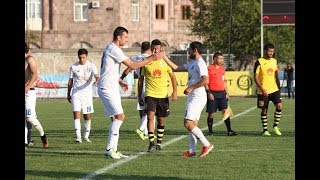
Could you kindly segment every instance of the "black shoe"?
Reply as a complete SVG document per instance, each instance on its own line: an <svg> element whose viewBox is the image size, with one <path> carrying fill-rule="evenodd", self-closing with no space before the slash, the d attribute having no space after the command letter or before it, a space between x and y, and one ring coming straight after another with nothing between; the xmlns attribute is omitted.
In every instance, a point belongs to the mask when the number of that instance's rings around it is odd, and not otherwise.
<svg viewBox="0 0 320 180"><path fill-rule="evenodd" d="M230 131L226 134L229 136L236 136L238 134L236 132L231 130L232 131Z"/></svg>
<svg viewBox="0 0 320 180"><path fill-rule="evenodd" d="M28 144L25 144L25 151L29 150L28 149Z"/></svg>
<svg viewBox="0 0 320 180"><path fill-rule="evenodd" d="M212 136L213 134L212 130L211 132L210 130L208 133L209 136Z"/></svg>
<svg viewBox="0 0 320 180"><path fill-rule="evenodd" d="M153 144L155 143L150 143L148 148L147 152L154 152L156 149L155 145Z"/></svg>
<svg viewBox="0 0 320 180"><path fill-rule="evenodd" d="M160 145L156 145L155 151L160 151L161 150L161 146Z"/></svg>

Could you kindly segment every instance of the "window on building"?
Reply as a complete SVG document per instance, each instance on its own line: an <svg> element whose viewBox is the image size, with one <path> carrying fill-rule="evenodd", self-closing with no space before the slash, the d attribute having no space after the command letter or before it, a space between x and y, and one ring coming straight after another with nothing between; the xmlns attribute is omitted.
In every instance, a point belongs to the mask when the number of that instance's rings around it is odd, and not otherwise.
<svg viewBox="0 0 320 180"><path fill-rule="evenodd" d="M139 2L133 1L132 4L132 15L133 21L139 21Z"/></svg>
<svg viewBox="0 0 320 180"><path fill-rule="evenodd" d="M157 4L156 7L156 19L165 19L165 6L162 4Z"/></svg>
<svg viewBox="0 0 320 180"><path fill-rule="evenodd" d="M191 16L191 6L189 5L183 5L181 6L182 16L182 20L189 20Z"/></svg>
<svg viewBox="0 0 320 180"><path fill-rule="evenodd" d="M88 4L87 0L75 0L74 3L74 17L75 21L87 21L88 19Z"/></svg>
<svg viewBox="0 0 320 180"><path fill-rule="evenodd" d="M41 19L42 17L42 9L41 0L25 0L25 19Z"/></svg>

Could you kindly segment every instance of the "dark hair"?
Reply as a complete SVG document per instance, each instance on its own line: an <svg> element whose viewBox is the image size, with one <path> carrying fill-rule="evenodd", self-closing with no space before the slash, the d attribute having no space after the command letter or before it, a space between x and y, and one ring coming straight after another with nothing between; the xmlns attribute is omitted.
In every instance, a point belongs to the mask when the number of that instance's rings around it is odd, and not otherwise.
<svg viewBox="0 0 320 180"><path fill-rule="evenodd" d="M161 45L161 41L158 39L154 39L151 43L151 45Z"/></svg>
<svg viewBox="0 0 320 180"><path fill-rule="evenodd" d="M151 47L150 42L146 41L145 41L143 42L142 43L141 48L141 52L144 52L150 49Z"/></svg>
<svg viewBox="0 0 320 180"><path fill-rule="evenodd" d="M124 32L128 33L128 30L125 28L120 26L116 28L113 33L113 40L116 40L118 36L122 35Z"/></svg>
<svg viewBox="0 0 320 180"><path fill-rule="evenodd" d="M194 42L190 43L189 47L193 52L196 48L198 52L200 55L202 50L202 46L203 46L201 42L197 41L192 41Z"/></svg>
<svg viewBox="0 0 320 180"><path fill-rule="evenodd" d="M217 58L218 56L222 56L224 55L220 52L215 52L213 56L213 59Z"/></svg>
<svg viewBox="0 0 320 180"><path fill-rule="evenodd" d="M26 42L25 44L25 54L27 54L28 53L30 49L28 45L27 44Z"/></svg>
<svg viewBox="0 0 320 180"><path fill-rule="evenodd" d="M269 49L274 49L274 45L270 43L266 43L264 46L264 50L267 51Z"/></svg>
<svg viewBox="0 0 320 180"><path fill-rule="evenodd" d="M86 49L82 48L78 50L78 56L83 55L83 54L88 55L88 51Z"/></svg>

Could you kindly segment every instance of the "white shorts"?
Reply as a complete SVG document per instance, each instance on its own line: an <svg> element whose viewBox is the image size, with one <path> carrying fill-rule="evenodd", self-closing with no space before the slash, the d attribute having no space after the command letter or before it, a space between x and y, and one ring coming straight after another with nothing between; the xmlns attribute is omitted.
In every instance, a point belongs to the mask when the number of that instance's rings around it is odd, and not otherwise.
<svg viewBox="0 0 320 180"><path fill-rule="evenodd" d="M25 93L25 117L30 117L28 118L32 117L36 118L37 117L36 112L36 90L29 90L28 93Z"/></svg>
<svg viewBox="0 0 320 180"><path fill-rule="evenodd" d="M103 89L99 88L98 88L97 92L99 96L99 97L103 103L104 107L104 112L106 117L111 117L118 114L122 114L124 113L121 102L121 97L120 92L113 92L111 93Z"/></svg>
<svg viewBox="0 0 320 180"><path fill-rule="evenodd" d="M186 105L186 111L184 115L185 120L186 119L193 120L198 120L200 119L201 113L205 106L207 102L207 98L205 93L203 93L199 94L199 93L196 94L192 92L188 95Z"/></svg>
<svg viewBox="0 0 320 180"><path fill-rule="evenodd" d="M93 101L92 92L88 92L84 93L76 92L78 93L73 94L71 99L72 109L73 112L78 111L82 112L84 114L90 114L94 112Z"/></svg>

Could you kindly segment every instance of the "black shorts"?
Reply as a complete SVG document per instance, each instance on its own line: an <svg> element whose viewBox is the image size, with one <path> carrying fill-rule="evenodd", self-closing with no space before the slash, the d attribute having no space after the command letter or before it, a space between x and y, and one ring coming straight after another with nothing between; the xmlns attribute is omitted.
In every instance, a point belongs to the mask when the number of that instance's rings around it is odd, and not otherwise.
<svg viewBox="0 0 320 180"><path fill-rule="evenodd" d="M258 94L257 97L257 107L261 109L264 108L268 108L268 105L270 101L275 105L282 102L280 91L279 90L277 91L272 93L268 95L268 97L263 96L262 94Z"/></svg>
<svg viewBox="0 0 320 180"><path fill-rule="evenodd" d="M212 113L217 112L217 110L221 111L228 108L228 103L226 97L226 92L224 91L210 91L213 95L214 96L214 100L210 100L207 96L207 100L206 111L208 113Z"/></svg>
<svg viewBox="0 0 320 180"><path fill-rule="evenodd" d="M156 98L148 96L145 97L146 107L146 111L149 112L151 111L154 112L157 117L165 117L169 116L170 112L169 111L169 98Z"/></svg>

